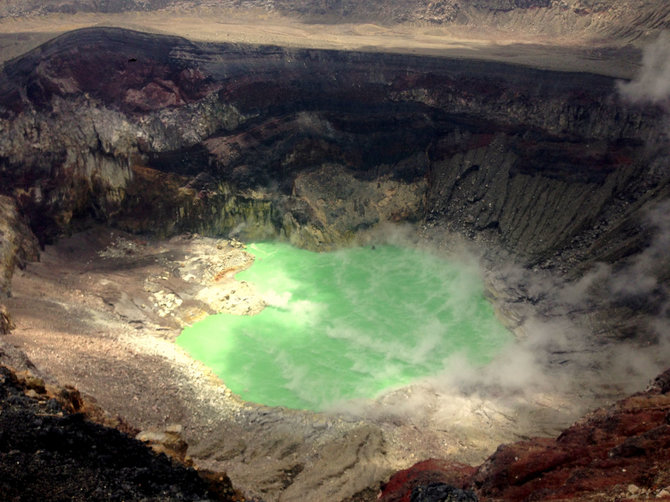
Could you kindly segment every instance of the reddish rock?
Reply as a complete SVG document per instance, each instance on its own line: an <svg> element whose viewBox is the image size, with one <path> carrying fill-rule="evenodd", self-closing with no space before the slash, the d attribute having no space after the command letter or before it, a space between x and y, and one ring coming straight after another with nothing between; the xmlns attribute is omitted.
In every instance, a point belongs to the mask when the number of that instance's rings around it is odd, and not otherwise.
<svg viewBox="0 0 670 502"><path fill-rule="evenodd" d="M670 500L670 453L670 369L657 378L647 390L624 399L609 407L596 410L573 425L555 439L537 438L502 446L477 469L436 459L422 462L393 476L384 488L380 500L387 502L408 500L413 488L435 482L443 482L460 488L473 489L482 500L526 501L537 500L634 500L652 498L659 500Z"/></svg>
<svg viewBox="0 0 670 502"><path fill-rule="evenodd" d="M182 105L183 102L177 90L171 86L165 85L159 82L151 82L140 89L129 89L124 98L124 102L132 108L146 111L163 108L171 106Z"/></svg>
<svg viewBox="0 0 670 502"><path fill-rule="evenodd" d="M418 463L408 469L396 473L383 488L379 500L383 502L409 502L412 491L415 487L428 485L434 483L444 483L459 488L465 488L470 482L471 477L477 471L474 467L451 461L435 459L430 459Z"/></svg>
<svg viewBox="0 0 670 502"><path fill-rule="evenodd" d="M68 35L61 37L46 48L33 73L25 76L23 66L14 69L26 80L26 97L38 108L49 107L53 96L64 97L85 94L98 98L111 107L117 107L128 113L146 112L196 101L217 89L210 77L197 68L175 64L168 49L162 47L145 34L111 28L100 31L85 29L79 31L77 41L73 42ZM0 91L0 95L8 93L4 98L23 99L21 93L10 87ZM24 108L17 101L12 108L18 113ZM190 49L188 42L172 38L171 43L181 42Z"/></svg>

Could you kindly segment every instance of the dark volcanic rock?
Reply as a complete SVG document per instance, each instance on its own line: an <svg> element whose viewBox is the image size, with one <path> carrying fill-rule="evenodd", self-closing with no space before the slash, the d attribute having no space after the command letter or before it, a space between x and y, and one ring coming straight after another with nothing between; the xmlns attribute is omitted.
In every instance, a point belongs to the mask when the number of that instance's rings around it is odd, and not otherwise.
<svg viewBox="0 0 670 502"><path fill-rule="evenodd" d="M408 502L419 496L421 490L430 487L448 487L452 490L461 489L467 485L463 480L469 480L475 472L475 468L467 465L449 461L436 459L430 459L418 463L408 469L396 473L383 488L382 497L383 502ZM440 491L436 488L430 491Z"/></svg>
<svg viewBox="0 0 670 502"><path fill-rule="evenodd" d="M455 488L443 483L433 483L426 486L419 486L413 489L409 502L478 502L478 498L472 491Z"/></svg>
<svg viewBox="0 0 670 502"><path fill-rule="evenodd" d="M82 414L66 411L59 402L47 396L43 387L26 388L9 369L0 365L0 492L5 500L19 501L48 500L88 501L95 500L168 500L172 501L219 500L237 500L229 482L227 491L221 489L222 482L218 481L218 496L213 496L208 490L208 482L200 478L195 471L177 464L164 455L156 455L141 443L116 430L88 422Z"/></svg>
<svg viewBox="0 0 670 502"><path fill-rule="evenodd" d="M652 105L631 105L618 97L615 79L591 74L551 72L498 63L403 55L202 43L111 28L71 31L5 66L0 78L0 194L8 196L43 244L98 221L132 232L164 237L187 231L252 240L279 238L305 248L321 250L352 242L384 222L410 222L428 232L461 234L495 254L512 255L519 263L580 275L595 262L620 263L650 247L653 239L647 216L657 203L670 197L664 110ZM660 311L667 297L665 273L655 294L621 298L605 290L594 302L608 307L601 332L630 337L630 317Z"/></svg>
<svg viewBox="0 0 670 502"><path fill-rule="evenodd" d="M135 111L144 112L196 101L212 91L212 81L196 69L178 61L169 52L179 44L183 50L193 50L184 39L158 38L152 35L113 29L106 29L99 32L95 30L82 30L76 38L66 36L31 52L13 64L8 65L1 98L2 102L11 106L11 97L22 97L38 108L50 107L55 98L81 95L85 93L107 105L129 113ZM18 89L11 84L19 82L23 85ZM12 104L20 106L20 99Z"/></svg>

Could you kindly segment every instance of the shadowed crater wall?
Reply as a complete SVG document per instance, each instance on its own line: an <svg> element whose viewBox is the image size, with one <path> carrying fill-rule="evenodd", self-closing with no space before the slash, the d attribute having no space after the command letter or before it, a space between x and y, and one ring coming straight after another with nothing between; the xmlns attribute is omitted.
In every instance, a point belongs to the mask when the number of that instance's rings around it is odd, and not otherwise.
<svg viewBox="0 0 670 502"><path fill-rule="evenodd" d="M597 262L625 267L628 259L653 245L657 224L649 223L648 211L667 196L668 179L664 108L650 104L631 104L619 96L616 79L592 74L551 72L497 63L401 55L197 43L108 27L70 32L5 65L0 80L0 189L43 243L98 221L129 231L164 236L186 231L253 239L280 238L309 249L329 249L356 240L361 233L386 222L410 222L434 236L454 232L476 243L496 260L503 252L526 267L537 266L577 278ZM666 294L613 296L611 287L597 295L620 320L640 311L660 313ZM616 321L607 330L631 337L631 329Z"/></svg>

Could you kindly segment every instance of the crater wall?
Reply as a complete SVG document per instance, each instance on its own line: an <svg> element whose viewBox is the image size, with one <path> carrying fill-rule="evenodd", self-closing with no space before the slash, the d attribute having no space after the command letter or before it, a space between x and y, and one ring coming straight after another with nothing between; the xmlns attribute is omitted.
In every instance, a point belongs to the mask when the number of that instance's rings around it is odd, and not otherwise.
<svg viewBox="0 0 670 502"><path fill-rule="evenodd" d="M615 80L597 75L540 71L511 65L429 57L215 44L195 44L179 38L152 36L120 29L85 29L62 36L5 66L0 84L0 174L4 194L13 197L43 243L92 219L135 231L165 235L188 230L211 234L238 233L243 236L282 236L308 248L328 247L353 238L356 232L386 220L434 223L500 246L527 262L548 265L578 259L602 236L631 214L631 209L667 185L662 163L665 145L660 108L628 105L617 96ZM311 181L321 173L332 173L330 192ZM337 205L347 197L353 207Z"/></svg>

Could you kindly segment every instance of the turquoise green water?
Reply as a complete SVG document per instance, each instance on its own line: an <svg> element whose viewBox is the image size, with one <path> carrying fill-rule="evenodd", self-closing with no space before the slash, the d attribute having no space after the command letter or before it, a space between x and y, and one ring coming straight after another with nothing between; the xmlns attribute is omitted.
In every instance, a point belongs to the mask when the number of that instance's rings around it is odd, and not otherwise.
<svg viewBox="0 0 670 502"><path fill-rule="evenodd" d="M354 398L372 398L385 389L405 385L420 378L438 374L445 369L451 356L461 353L474 365L486 364L512 337L495 319L491 305L484 299L481 281L475 269L459 263L452 263L418 250L388 246L345 249L328 253L318 253L297 249L282 243L266 242L249 245L247 249L256 258L253 266L235 277L253 283L269 305L256 316L213 315L184 330L176 342L215 371L231 390L247 401L299 409L321 410L339 401Z"/></svg>

